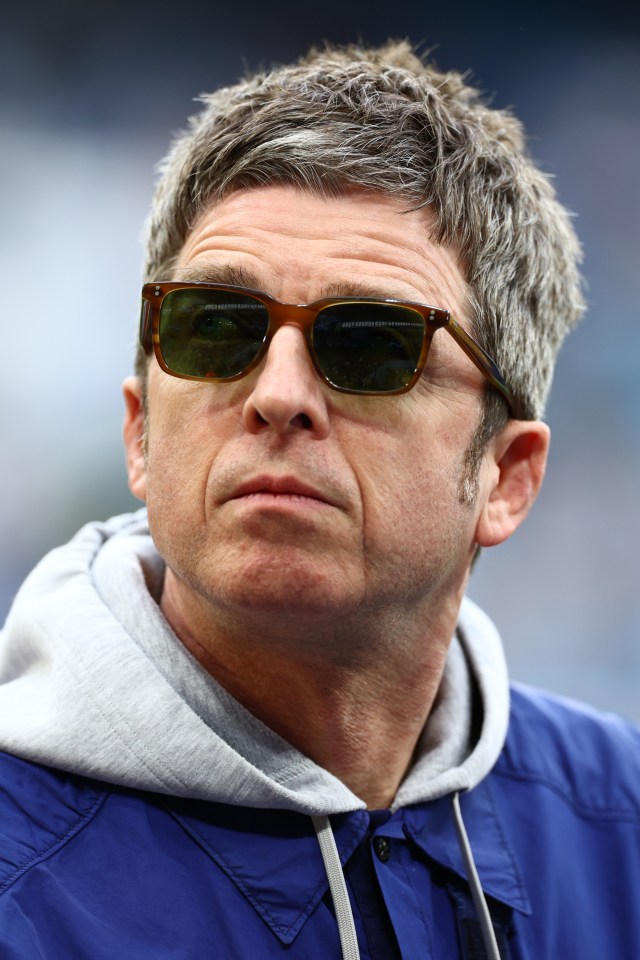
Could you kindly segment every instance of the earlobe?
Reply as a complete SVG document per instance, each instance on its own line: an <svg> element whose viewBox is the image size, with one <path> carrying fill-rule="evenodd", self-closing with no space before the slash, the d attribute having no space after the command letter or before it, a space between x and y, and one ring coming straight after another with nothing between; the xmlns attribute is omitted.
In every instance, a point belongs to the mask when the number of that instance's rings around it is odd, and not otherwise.
<svg viewBox="0 0 640 960"><path fill-rule="evenodd" d="M487 454L493 461L495 480L481 512L476 529L476 543L482 547L494 546L506 540L524 520L537 496L543 481L551 432L545 423L538 421L511 421L494 439Z"/></svg>
<svg viewBox="0 0 640 960"><path fill-rule="evenodd" d="M123 424L123 434L129 487L133 495L141 500L146 501L146 463L144 447L145 415L144 405L142 399L142 384L138 377L131 376L125 380L122 387L125 404L125 412Z"/></svg>

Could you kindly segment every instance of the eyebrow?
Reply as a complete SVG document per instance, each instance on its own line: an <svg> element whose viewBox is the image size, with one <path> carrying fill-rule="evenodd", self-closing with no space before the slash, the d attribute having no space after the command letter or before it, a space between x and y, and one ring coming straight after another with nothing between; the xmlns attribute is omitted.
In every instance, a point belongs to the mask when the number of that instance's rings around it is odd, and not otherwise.
<svg viewBox="0 0 640 960"><path fill-rule="evenodd" d="M379 287L372 283L363 282L356 280L343 280L325 284L321 290L321 294L322 298L329 297L338 297L342 298L357 297L366 297L385 300L406 300L406 298L390 292Z"/></svg>
<svg viewBox="0 0 640 960"><path fill-rule="evenodd" d="M205 266L194 264L176 269L173 279L185 282L199 282L244 287L258 291L262 291L262 283L255 274L243 267L229 264L213 264ZM406 299L374 285L354 279L334 281L324 284L316 299L364 297L379 299L404 300Z"/></svg>
<svg viewBox="0 0 640 960"><path fill-rule="evenodd" d="M236 266L229 264L214 264L206 266L194 265L182 267L176 270L173 279L185 282L194 282L212 283L230 286L248 287L256 290L260 290L260 283L255 275L242 266Z"/></svg>

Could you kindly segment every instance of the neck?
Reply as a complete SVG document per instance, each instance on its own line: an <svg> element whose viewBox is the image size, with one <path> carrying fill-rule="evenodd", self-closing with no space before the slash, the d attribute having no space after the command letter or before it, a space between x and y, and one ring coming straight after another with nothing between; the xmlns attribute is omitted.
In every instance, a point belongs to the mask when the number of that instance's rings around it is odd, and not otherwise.
<svg viewBox="0 0 640 960"><path fill-rule="evenodd" d="M199 616L184 613L179 582L168 571L161 603L164 615L189 651L223 687L265 725L336 777L372 809L389 806L411 763L416 746L436 697L456 621L460 596L436 617L423 615L418 624L397 616L375 618L375 624L365 624L360 613L357 625L344 618L341 622L299 626L277 624L273 617L249 624L229 616L208 617L201 607ZM291 637L304 638L293 644Z"/></svg>

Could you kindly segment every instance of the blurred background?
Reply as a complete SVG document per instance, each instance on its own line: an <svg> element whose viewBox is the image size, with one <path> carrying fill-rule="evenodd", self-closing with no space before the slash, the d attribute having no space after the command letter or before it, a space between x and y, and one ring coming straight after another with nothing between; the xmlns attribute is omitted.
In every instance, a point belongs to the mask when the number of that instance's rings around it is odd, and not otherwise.
<svg viewBox="0 0 640 960"><path fill-rule="evenodd" d="M130 370L139 305L142 225L150 203L156 163L194 108L193 96L234 81L245 70L291 60L320 40L382 42L387 36L406 37L429 50L440 68L466 70L498 107L512 106L527 128L531 153L554 180L561 201L573 211L583 241L590 313L561 353L548 415L554 439L546 484L529 520L510 542L483 554L469 592L487 609L503 635L513 676L640 720L640 591L637 552L640 539L640 326L638 322L638 276L640 272L640 7L618 0L602 3L393 3L327 0L304 15L300 3L137 2L133 0L59 0L55 3L0 0L0 259L2 278L0 409L0 623L25 575L44 552L70 537L82 523L136 507L127 490L120 439L120 382Z"/></svg>

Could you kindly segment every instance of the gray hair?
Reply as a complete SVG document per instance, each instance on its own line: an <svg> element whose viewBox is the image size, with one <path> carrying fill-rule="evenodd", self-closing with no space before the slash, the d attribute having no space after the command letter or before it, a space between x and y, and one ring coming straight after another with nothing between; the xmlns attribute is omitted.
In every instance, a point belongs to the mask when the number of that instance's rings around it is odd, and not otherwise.
<svg viewBox="0 0 640 960"><path fill-rule="evenodd" d="M168 279L187 235L207 206L236 189L282 183L304 187L323 197L339 196L355 186L404 200L410 209L431 203L437 217L436 242L459 244L467 272L471 319L475 335L500 367L525 418L538 419L544 410L559 346L584 309L579 272L580 248L566 211L558 202L547 177L535 167L526 150L521 123L508 112L489 108L459 73L444 73L415 56L408 42L390 42L378 49L350 46L315 49L294 64L259 73L201 98L205 108L189 120L189 129L174 142L160 169L161 175L148 225L145 275L148 280ZM144 353L138 355L137 372L144 373Z"/></svg>

